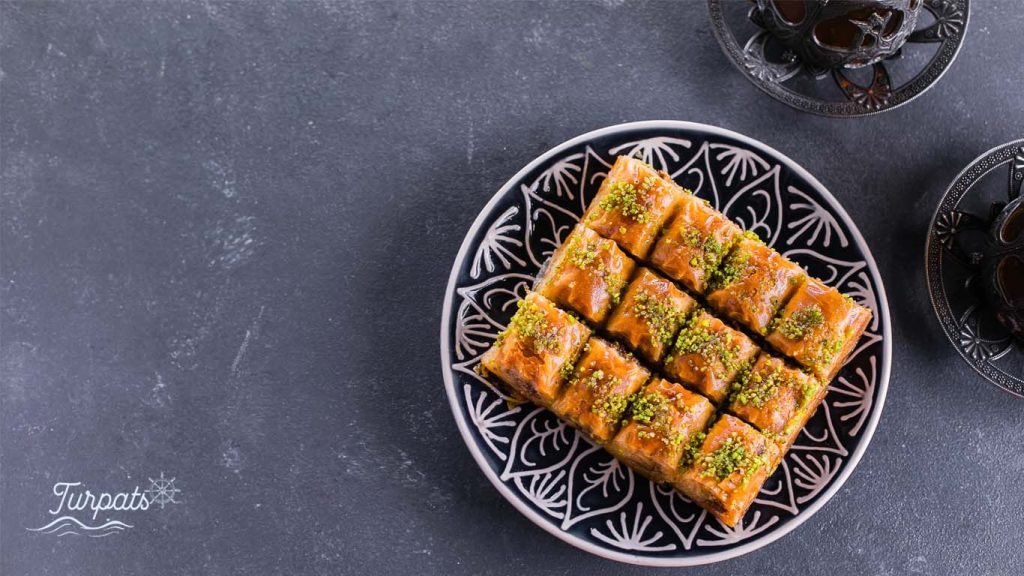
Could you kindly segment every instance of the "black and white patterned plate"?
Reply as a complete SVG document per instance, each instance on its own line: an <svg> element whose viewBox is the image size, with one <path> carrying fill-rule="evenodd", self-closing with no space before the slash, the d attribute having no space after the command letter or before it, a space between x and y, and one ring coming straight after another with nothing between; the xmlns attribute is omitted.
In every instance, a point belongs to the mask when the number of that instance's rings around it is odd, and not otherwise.
<svg viewBox="0 0 1024 576"><path fill-rule="evenodd" d="M539 526L576 547L613 560L645 565L682 566L714 562L747 553L780 538L808 518L839 490L867 448L882 409L890 375L891 345L889 312L884 290L869 249L842 207L817 180L781 153L742 135L706 125L672 121L652 121L613 126L579 136L542 154L506 183L483 208L464 240L453 267L444 300L440 338L444 381L455 419L473 457L502 495ZM856 351L833 383L825 401L740 524L730 529L670 488L655 484L631 471L547 411L531 405L509 406L503 393L473 372L479 358L506 324L540 268L580 217L617 155L634 155L662 170L819 277L873 310L874 318Z"/></svg>
<svg viewBox="0 0 1024 576"><path fill-rule="evenodd" d="M929 291L934 309L945 334L953 346L969 365L990 382L1017 396L1024 397L1024 347L1014 339L1008 329L998 323L994 313L977 291L978 273L955 249L958 236L968 228L967 223L974 218L987 219L992 205L998 202L1007 202L1021 187L1021 181L1024 177L1024 139L996 147L977 158L956 177L941 199L932 220L926 243L926 272Z"/></svg>

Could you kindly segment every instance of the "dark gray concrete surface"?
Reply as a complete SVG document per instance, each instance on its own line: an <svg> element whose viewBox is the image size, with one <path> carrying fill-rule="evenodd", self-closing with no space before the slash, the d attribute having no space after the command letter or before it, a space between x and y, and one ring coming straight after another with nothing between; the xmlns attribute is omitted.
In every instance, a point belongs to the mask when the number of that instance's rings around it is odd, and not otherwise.
<svg viewBox="0 0 1024 576"><path fill-rule="evenodd" d="M882 421L861 464L841 491L815 516L783 540L744 557L687 574L1021 574L1024 560L1024 404L975 377L940 336L926 293L922 267L925 226L942 191L963 165L992 146L1024 136L1024 16L1015 0L978 0L964 50L942 83L910 105L877 117L843 121L803 115L763 95L730 67L708 30L704 1L621 2L97 2L0 3L0 127L2 151L0 518L0 575L286 574L639 574L644 572L587 555L549 536L514 510L478 471L453 422L442 385L437 340L442 296L452 260L473 217L498 186L544 149L582 132L627 120L684 119L719 125L765 141L811 170L846 206L872 248L889 290L895 331L893 374ZM30 532L53 519L55 482L79 482L92 492L146 490L161 472L175 479L175 502L134 512L99 512L134 526L104 539Z"/></svg>

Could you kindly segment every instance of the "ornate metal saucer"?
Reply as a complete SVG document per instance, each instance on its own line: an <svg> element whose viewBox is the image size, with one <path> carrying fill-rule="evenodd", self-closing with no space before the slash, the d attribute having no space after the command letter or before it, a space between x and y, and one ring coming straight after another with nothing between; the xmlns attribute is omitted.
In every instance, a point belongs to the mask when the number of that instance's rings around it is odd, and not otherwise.
<svg viewBox="0 0 1024 576"><path fill-rule="evenodd" d="M979 157L957 176L942 197L929 228L926 246L926 276L932 303L944 332L959 354L979 373L991 382L1015 395L1024 397L1024 343L1014 338L1009 329L998 322L990 301L985 296L985 283L978 265L963 248L967 234L977 234L979 223L992 223L991 214L1000 210L1010 200L1020 195L1024 173L1024 139L997 147Z"/></svg>
<svg viewBox="0 0 1024 576"><path fill-rule="evenodd" d="M854 117L875 114L898 107L916 98L936 83L950 66L960 50L968 26L970 0L925 0L914 31L907 36L907 41L896 55L858 70L850 70L838 67L825 71L803 63L793 52L782 47L772 35L755 23L760 18L756 6L747 10L749 3L732 0L707 0L715 36L729 59L756 86L773 97L799 110L832 117Z"/></svg>

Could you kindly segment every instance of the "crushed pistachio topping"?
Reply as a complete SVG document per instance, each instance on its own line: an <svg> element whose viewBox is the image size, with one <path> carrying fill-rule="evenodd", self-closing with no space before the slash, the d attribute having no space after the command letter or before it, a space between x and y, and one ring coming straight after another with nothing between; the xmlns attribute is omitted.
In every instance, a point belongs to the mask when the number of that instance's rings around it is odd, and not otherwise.
<svg viewBox="0 0 1024 576"><path fill-rule="evenodd" d="M706 433L698 431L692 434L683 453L681 464L682 467L687 468L696 461L700 457L702 444L706 438Z"/></svg>
<svg viewBox="0 0 1024 576"><path fill-rule="evenodd" d="M596 243L591 243L587 242L577 235L573 235L567 250L567 257L569 262L574 266L580 269L587 269L594 265L595 262L599 262L600 248Z"/></svg>
<svg viewBox="0 0 1024 576"><path fill-rule="evenodd" d="M571 378L573 374L574 370L574 365L570 362L566 362L559 368L559 373L563 381Z"/></svg>
<svg viewBox="0 0 1024 576"><path fill-rule="evenodd" d="M687 326L683 328L676 340L673 356L680 355L699 354L707 364L718 364L724 369L725 373L733 372L743 367L740 344L731 340L726 332L719 330L711 331L711 319L702 315L696 315ZM718 378L726 375L717 374Z"/></svg>
<svg viewBox="0 0 1024 576"><path fill-rule="evenodd" d="M703 235L695 228L687 228L679 231L685 246L700 252L691 256L689 263L691 267L702 270L707 274L711 274L721 261L725 248L713 234Z"/></svg>
<svg viewBox="0 0 1024 576"><path fill-rule="evenodd" d="M631 419L645 426L637 432L637 437L644 439L659 439L668 446L677 448L685 442L687 435L685 431L679 430L673 430L673 415L670 409L673 399L658 393L644 393L640 392L633 395L631 402ZM676 407L680 409L685 409L683 398L675 398Z"/></svg>
<svg viewBox="0 0 1024 576"><path fill-rule="evenodd" d="M716 267L721 260L725 247L718 239L711 235L706 237L702 247L703 253L702 259L705 271L709 272Z"/></svg>
<svg viewBox="0 0 1024 576"><path fill-rule="evenodd" d="M730 285L746 277L750 272L750 268L749 263L752 255L746 250L741 248L735 250L727 256L721 267L717 270L711 282L713 289L719 289Z"/></svg>
<svg viewBox="0 0 1024 576"><path fill-rule="evenodd" d="M526 300L520 300L517 304L518 310L512 318L508 327L498 337L496 344L501 344L510 332L514 332L520 336L530 341L534 351L538 353L547 352L559 353L561 346L559 329L548 320L543 310L539 309L533 302Z"/></svg>
<svg viewBox="0 0 1024 576"><path fill-rule="evenodd" d="M584 379L584 385L589 389L595 391L601 390L603 387L603 382L605 375L603 370L598 369L590 373L588 377Z"/></svg>
<svg viewBox="0 0 1024 576"><path fill-rule="evenodd" d="M634 314L644 320L655 340L666 345L670 344L683 318L683 311L674 308L668 303L646 292L640 292L634 299L633 310Z"/></svg>
<svg viewBox="0 0 1024 576"><path fill-rule="evenodd" d="M576 386L582 384L597 397L591 408L591 412L610 423L619 422L628 404L628 398L624 394L614 391L622 385L621 379L613 376L608 376L602 369L596 369L581 379L577 378L571 382L570 386Z"/></svg>
<svg viewBox="0 0 1024 576"><path fill-rule="evenodd" d="M805 407L808 405L820 387L817 381L811 378L807 378L801 383L802 393L800 406Z"/></svg>
<svg viewBox="0 0 1024 576"><path fill-rule="evenodd" d="M719 481L723 481L738 470L748 479L763 463L761 458L750 454L738 435L734 434L728 438L714 451L701 457L699 462L703 470L702 475L708 477L712 477Z"/></svg>
<svg viewBox="0 0 1024 576"><path fill-rule="evenodd" d="M842 341L838 338L826 338L821 341L820 347L820 351L815 361L816 365L820 366L824 366L830 363L840 351L842 347Z"/></svg>
<svg viewBox="0 0 1024 576"><path fill-rule="evenodd" d="M735 402L744 405L753 406L759 408L763 407L770 399L774 397L779 387L788 384L780 368L776 368L766 374L759 371L747 371L738 378L735 384L731 399Z"/></svg>
<svg viewBox="0 0 1024 576"><path fill-rule="evenodd" d="M816 304L799 309L780 323L777 329L783 336L791 340L800 340L807 336L810 332L823 324L825 319L821 308Z"/></svg>
<svg viewBox="0 0 1024 576"><path fill-rule="evenodd" d="M685 246L692 248L696 248L700 247L702 238L700 232L694 228L687 228L680 230L679 235L680 235Z"/></svg>
<svg viewBox="0 0 1024 576"><path fill-rule="evenodd" d="M589 242L575 234L569 241L566 254L566 260L575 267L584 270L590 269L596 271L598 276L604 280L606 292L613 304L618 304L620 299L622 290L626 282L624 276L609 271L602 253L610 254L615 246L613 241L604 239L593 242ZM555 269L560 270L564 263L562 260Z"/></svg>
<svg viewBox="0 0 1024 576"><path fill-rule="evenodd" d="M606 194L598 204L599 208L605 211L617 211L639 223L646 223L649 219L649 211L644 199L637 187L631 183L617 180L610 185ZM644 185L648 184L645 179Z"/></svg>
<svg viewBox="0 0 1024 576"><path fill-rule="evenodd" d="M761 433L768 441L772 443L780 446L784 444L787 437L785 431L781 432L774 432L767 430L762 430Z"/></svg>
<svg viewBox="0 0 1024 576"><path fill-rule="evenodd" d="M757 234L751 230L745 230L742 232L742 236L753 241L764 244L763 242Z"/></svg>
<svg viewBox="0 0 1024 576"><path fill-rule="evenodd" d="M606 287L606 291L612 304L617 305L621 299L622 290L626 282L622 276L618 274L610 274L605 279Z"/></svg>
<svg viewBox="0 0 1024 576"><path fill-rule="evenodd" d="M619 421L628 404L628 399L626 395L621 393L609 393L592 405L592 412L600 417L608 423L615 423Z"/></svg>
<svg viewBox="0 0 1024 576"><path fill-rule="evenodd" d="M631 412L631 418L635 421L645 424L651 424L657 415L664 411L668 404L668 400L662 395L655 393L636 393L632 401Z"/></svg>

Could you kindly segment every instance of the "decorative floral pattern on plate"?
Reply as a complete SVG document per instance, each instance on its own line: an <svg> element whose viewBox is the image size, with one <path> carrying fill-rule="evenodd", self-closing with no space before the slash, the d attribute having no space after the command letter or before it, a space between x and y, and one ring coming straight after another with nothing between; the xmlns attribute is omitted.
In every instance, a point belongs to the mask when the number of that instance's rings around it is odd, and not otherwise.
<svg viewBox="0 0 1024 576"><path fill-rule="evenodd" d="M810 516L834 494L853 469L870 440L884 402L891 357L888 307L877 269L857 229L824 187L786 157L758 142L718 128L683 122L644 122L611 127L578 137L545 153L507 183L485 207L468 234L452 270L443 311L441 343L444 380L455 418L475 459L502 494L533 521L573 545L608 558L637 564L679 566L707 563L742 554L779 538ZM830 394L740 524L730 529L670 487L658 485L634 473L552 414L531 404L511 405L506 395L474 372L475 365L513 314L516 300L523 297L543 264L579 219L617 155L634 155L668 174L814 274L872 309L875 317L859 346L834 382Z"/></svg>

